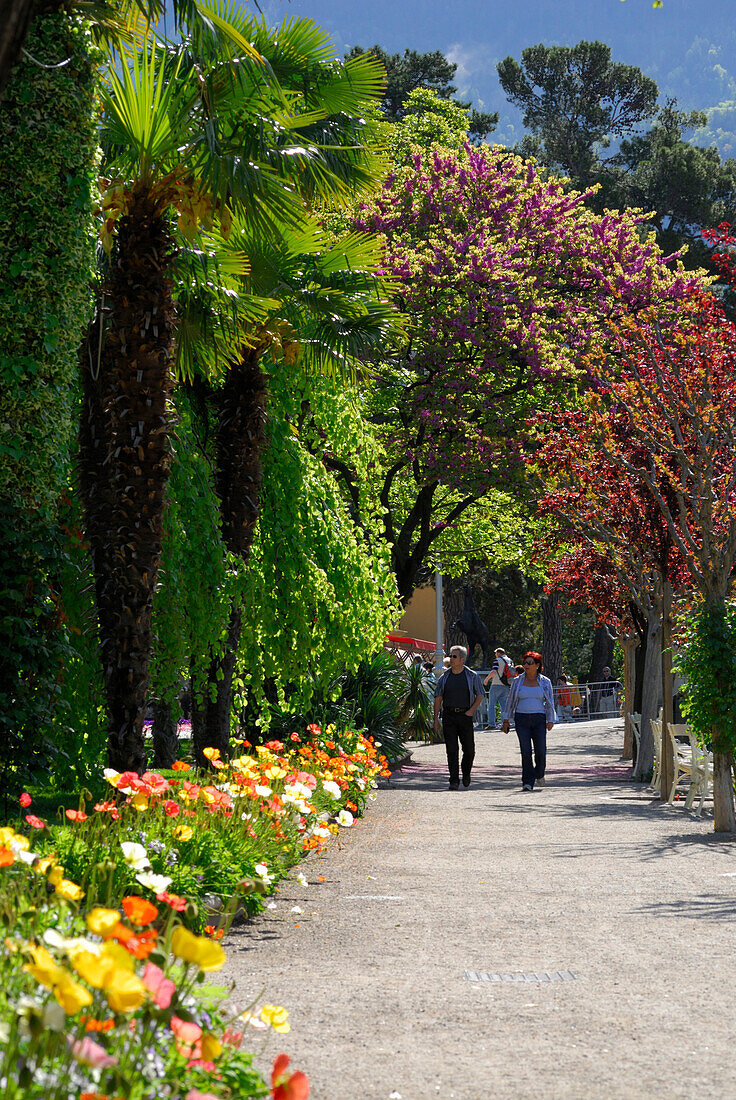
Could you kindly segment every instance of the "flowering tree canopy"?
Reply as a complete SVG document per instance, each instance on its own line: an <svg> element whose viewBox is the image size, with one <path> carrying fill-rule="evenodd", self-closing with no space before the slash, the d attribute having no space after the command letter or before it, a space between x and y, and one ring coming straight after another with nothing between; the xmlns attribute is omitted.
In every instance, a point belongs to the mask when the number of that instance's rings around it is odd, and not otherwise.
<svg viewBox="0 0 736 1100"><path fill-rule="evenodd" d="M419 567L437 539L492 487L503 488L518 465L513 459L524 443L524 424L530 412L580 374L585 354L607 343L610 323L652 308L666 325L692 283L676 262L671 265L652 242L640 242L635 215L594 214L584 207L584 195L565 193L559 180L542 180L533 168L505 150L466 147L457 153L439 149L415 153L411 161L390 174L378 196L356 216L356 226L379 233L384 245L383 271L399 281L398 303L408 318L408 339L388 349L373 374L372 416L382 432L388 455L382 498L387 517L386 536L394 548L394 566L402 596L408 599ZM439 486L457 491L452 510L438 518L431 508Z"/></svg>

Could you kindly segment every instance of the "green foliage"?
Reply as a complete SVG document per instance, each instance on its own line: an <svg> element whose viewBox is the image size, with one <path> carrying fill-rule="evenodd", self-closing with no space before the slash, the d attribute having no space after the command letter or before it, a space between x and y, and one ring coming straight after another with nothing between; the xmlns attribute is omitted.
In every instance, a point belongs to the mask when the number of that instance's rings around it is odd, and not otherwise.
<svg viewBox="0 0 736 1100"><path fill-rule="evenodd" d="M691 615L687 622L688 640L677 663L677 669L685 682L681 692L681 710L703 744L717 752L731 752L736 746L736 604L728 603L719 608L701 607Z"/></svg>
<svg viewBox="0 0 736 1100"><path fill-rule="evenodd" d="M656 83L635 67L612 61L610 47L600 42L582 41L572 47L536 45L522 50L521 63L509 56L498 65L499 81L509 100L523 111L523 123L540 141L546 163L561 169L583 187L590 186L597 161L596 144L606 147L612 139L628 135L655 114L658 91Z"/></svg>
<svg viewBox="0 0 736 1100"><path fill-rule="evenodd" d="M183 681L193 672L206 672L214 653L219 652L224 641L232 599L239 597L242 586L243 564L227 553L221 536L219 509L211 478L211 457L194 431L198 422L195 418L190 391L180 388L176 396L178 423L174 439L168 503L164 516L163 551L153 615L154 650L151 674L151 694L174 707Z"/></svg>
<svg viewBox="0 0 736 1100"><path fill-rule="evenodd" d="M450 99L440 97L437 92L421 86L413 91L407 97L403 119L392 126L389 135L389 149L394 160L406 160L413 146L420 146L424 151L435 145L458 151L468 139L469 120L462 107Z"/></svg>
<svg viewBox="0 0 736 1100"><path fill-rule="evenodd" d="M440 99L450 102L464 113L471 133L474 137L483 138L493 130L498 122L498 114L469 110L471 103L455 100L456 87L451 83L458 66L449 60L438 50L421 54L414 50L406 49L403 55L386 53L380 46L376 45L367 50L355 45L346 57L350 59L358 58L368 52L379 60L386 70L387 81L382 102L383 113L390 122L402 121L411 111L412 93L418 90L427 90Z"/></svg>
<svg viewBox="0 0 736 1100"><path fill-rule="evenodd" d="M93 251L90 188L96 150L94 127L95 70L88 33L65 13L38 17L31 28L27 48L39 62L52 66L69 59L62 68L44 69L24 59L17 67L0 103L2 154L0 161L0 254L5 258L0 280L0 638L3 654L0 676L0 738L5 782L13 787L29 768L47 767L54 750L52 737L63 743L66 732L62 716L55 713L61 697L61 667L66 641L59 614L59 575L65 564L63 544L55 524L58 500L68 481L77 402L76 377L77 351L90 304L89 281Z"/></svg>
<svg viewBox="0 0 736 1100"><path fill-rule="evenodd" d="M702 230L733 219L736 214L736 159L723 162L716 148L703 148L686 141L686 132L706 123L706 116L701 112L679 112L672 100L660 112L653 127L646 133L622 142L619 155L613 159L610 185L604 184L599 201L608 205L629 205L653 212L650 224L657 234L658 243L668 253L687 243L690 255L686 258L689 266L706 263L709 251L702 239Z"/></svg>
<svg viewBox="0 0 736 1100"><path fill-rule="evenodd" d="M356 394L324 377L309 383L284 363L272 365L270 414L258 535L252 550L244 591L244 626L240 661L253 698L263 699L264 681L273 679L280 694L287 685L298 685L306 703L313 689L307 670L316 666L327 680L379 649L398 612L388 548L378 535L380 516L369 471L376 458L376 445L360 417ZM355 511L342 496L334 476L316 455L346 447L351 447L362 473L357 504L362 526L355 523Z"/></svg>
<svg viewBox="0 0 736 1100"><path fill-rule="evenodd" d="M28 49L38 61L50 66L69 58L63 68L43 69L26 59L19 64L0 104L0 125L3 143L0 161L0 253L5 258L0 279L0 497L22 503L30 512L39 509L53 513L68 476L71 447L75 429L77 352L90 306L89 282L93 255L90 189L96 153L94 118L95 66L89 37L82 25L66 14L40 16L34 23L28 41Z"/></svg>
<svg viewBox="0 0 736 1100"><path fill-rule="evenodd" d="M405 739L411 735L410 721L413 711L417 711L420 725L422 717L422 702L410 680L408 670L386 651L380 650L361 660L354 668L332 677L314 673L310 675L311 684L306 707L298 706L306 693L298 687L280 708L274 708L269 729L271 735L286 739L291 731L313 721L325 729L334 725L339 728L354 727L372 738L390 762L405 757Z"/></svg>

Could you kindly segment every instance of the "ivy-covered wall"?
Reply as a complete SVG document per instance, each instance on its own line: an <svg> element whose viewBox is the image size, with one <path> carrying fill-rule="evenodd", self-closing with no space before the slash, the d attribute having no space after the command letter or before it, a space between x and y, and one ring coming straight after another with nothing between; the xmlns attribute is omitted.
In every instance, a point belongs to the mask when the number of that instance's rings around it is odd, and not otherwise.
<svg viewBox="0 0 736 1100"><path fill-rule="evenodd" d="M91 303L90 278L94 253L91 190L96 153L95 106L96 59L88 32L80 21L64 12L37 17L26 43L27 54L15 70L0 102L0 471L0 689L0 743L5 759L29 761L39 749L43 760L50 749L42 732L53 727L60 680L59 647L65 639L58 600L60 542L56 524L58 503L70 477L76 427L78 350Z"/></svg>

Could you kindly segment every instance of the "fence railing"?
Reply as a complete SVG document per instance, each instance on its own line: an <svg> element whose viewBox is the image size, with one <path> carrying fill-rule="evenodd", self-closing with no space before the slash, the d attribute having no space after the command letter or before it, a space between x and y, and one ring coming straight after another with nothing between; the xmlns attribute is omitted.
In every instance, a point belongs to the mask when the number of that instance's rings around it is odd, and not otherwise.
<svg viewBox="0 0 736 1100"><path fill-rule="evenodd" d="M614 680L586 683L572 683L554 688L555 705L559 722L578 722L617 717L622 713L624 697L623 688L620 682ZM505 704L505 694L494 693L495 716L490 714L490 686L485 691L484 699L476 713L476 725L485 728L500 725L502 709ZM488 670L477 670L483 681L488 674Z"/></svg>

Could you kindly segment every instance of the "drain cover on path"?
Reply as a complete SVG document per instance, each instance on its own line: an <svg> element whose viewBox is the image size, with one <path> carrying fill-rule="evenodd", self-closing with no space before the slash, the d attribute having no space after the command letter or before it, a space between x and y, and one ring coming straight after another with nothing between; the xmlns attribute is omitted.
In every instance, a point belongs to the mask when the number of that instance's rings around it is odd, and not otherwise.
<svg viewBox="0 0 736 1100"><path fill-rule="evenodd" d="M577 980L577 976L570 970L562 970L542 972L528 972L494 973L466 970L464 976L466 981L479 982L502 982L509 983L570 981Z"/></svg>

